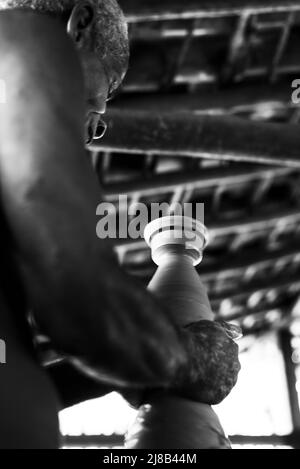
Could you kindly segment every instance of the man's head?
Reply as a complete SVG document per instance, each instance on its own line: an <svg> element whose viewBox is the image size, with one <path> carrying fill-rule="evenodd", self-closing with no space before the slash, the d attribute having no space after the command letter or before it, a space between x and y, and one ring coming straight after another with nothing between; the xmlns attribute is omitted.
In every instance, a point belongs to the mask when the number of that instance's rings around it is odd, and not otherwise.
<svg viewBox="0 0 300 469"><path fill-rule="evenodd" d="M99 138L104 134L106 126L100 116L106 111L106 102L122 82L128 67L129 50L127 26L124 16L116 0L0 0L0 10L18 8L24 8L51 14L60 18L65 22L68 33L74 42L79 54L84 73L87 106L86 127L86 143L91 143L94 138Z"/></svg>

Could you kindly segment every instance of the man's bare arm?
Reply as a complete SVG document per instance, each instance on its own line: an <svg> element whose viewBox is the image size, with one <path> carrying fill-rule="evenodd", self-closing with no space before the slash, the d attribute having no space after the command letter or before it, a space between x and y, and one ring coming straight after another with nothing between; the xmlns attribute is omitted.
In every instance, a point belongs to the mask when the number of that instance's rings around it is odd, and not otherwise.
<svg viewBox="0 0 300 469"><path fill-rule="evenodd" d="M186 358L175 329L155 300L139 285L125 275L119 267L108 242L98 240L96 236L96 208L102 198L96 178L85 155L83 141L84 94L80 68L72 45L59 22L46 16L27 12L1 12L0 45L0 75L6 84L7 102L0 106L0 169L2 202L15 245L15 250L31 304L42 328L50 337L57 349L70 356L76 357L96 377L121 384L166 384Z"/></svg>

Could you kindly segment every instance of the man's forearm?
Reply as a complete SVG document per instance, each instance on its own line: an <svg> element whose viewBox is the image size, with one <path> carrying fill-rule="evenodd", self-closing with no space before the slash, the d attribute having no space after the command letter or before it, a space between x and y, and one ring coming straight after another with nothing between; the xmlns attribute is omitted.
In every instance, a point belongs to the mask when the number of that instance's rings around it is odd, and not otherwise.
<svg viewBox="0 0 300 469"><path fill-rule="evenodd" d="M103 384L88 377L70 364L71 363L65 362L50 366L46 368L47 372L55 386L60 397L62 409L76 405L88 400L102 397L110 393L116 389L112 386Z"/></svg>

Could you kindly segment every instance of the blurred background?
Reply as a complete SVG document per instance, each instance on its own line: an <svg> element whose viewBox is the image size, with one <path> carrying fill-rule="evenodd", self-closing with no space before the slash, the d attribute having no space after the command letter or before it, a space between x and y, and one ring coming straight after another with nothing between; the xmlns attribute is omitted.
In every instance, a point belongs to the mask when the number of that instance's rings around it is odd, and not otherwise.
<svg viewBox="0 0 300 469"><path fill-rule="evenodd" d="M205 203L205 222L211 234L211 241L198 272L207 286L213 309L220 318L241 325L245 336L240 342L242 370L238 384L228 399L215 408L235 448L300 448L300 222L300 105L292 101L292 81L300 78L300 1L282 0L120 0L129 22L131 45L131 61L128 75L120 93L111 104L108 119L111 131L103 141L97 141L90 155L107 199L117 204L119 194L127 194L131 203L196 202ZM125 433L136 412L118 395L112 395L65 410L60 416L64 447L112 448L122 447ZM126 270L147 285L155 271L150 252L143 241L121 240L116 246L120 261Z"/></svg>

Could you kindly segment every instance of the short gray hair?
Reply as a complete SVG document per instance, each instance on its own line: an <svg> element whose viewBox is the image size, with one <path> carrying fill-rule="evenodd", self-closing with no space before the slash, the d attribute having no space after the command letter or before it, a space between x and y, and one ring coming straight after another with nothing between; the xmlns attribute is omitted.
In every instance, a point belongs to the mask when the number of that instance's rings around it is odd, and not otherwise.
<svg viewBox="0 0 300 469"><path fill-rule="evenodd" d="M112 65L115 70L120 72L127 69L129 56L128 31L124 15L116 0L89 0L96 6L97 12L97 20L92 40L93 48L99 55L103 59L108 58L112 61ZM71 10L79 0L0 0L0 10L19 8L26 8L57 15L61 15Z"/></svg>

